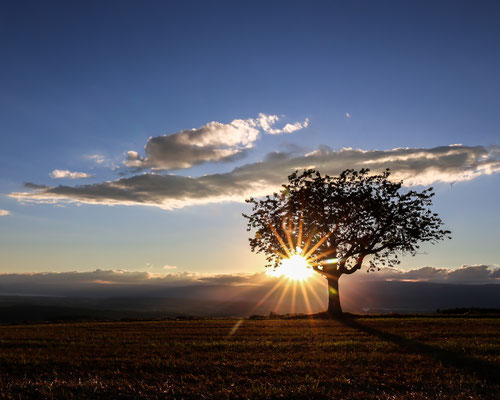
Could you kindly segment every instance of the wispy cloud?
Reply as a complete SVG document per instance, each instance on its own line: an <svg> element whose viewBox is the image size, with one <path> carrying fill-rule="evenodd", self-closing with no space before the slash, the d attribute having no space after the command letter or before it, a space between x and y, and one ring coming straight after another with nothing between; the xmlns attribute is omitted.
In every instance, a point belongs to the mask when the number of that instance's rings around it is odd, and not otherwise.
<svg viewBox="0 0 500 400"><path fill-rule="evenodd" d="M348 121L351 117L351 114L348 112L345 113L345 117Z"/></svg>
<svg viewBox="0 0 500 400"><path fill-rule="evenodd" d="M93 175L82 172L72 172L68 170L64 170L54 169L49 175L51 178L56 179L80 179L93 177Z"/></svg>
<svg viewBox="0 0 500 400"><path fill-rule="evenodd" d="M244 120L236 119L229 123L211 122L197 129L184 130L173 134L151 137L146 144L145 149L146 156L142 156L136 151L128 151L124 162L125 166L141 169L166 170L181 169L208 162L230 161L244 154L245 150L251 148L261 132L274 135L284 133L290 133L308 127L308 122L307 118L304 122L288 123L282 129L273 127L279 120L279 116L262 114L257 117Z"/></svg>
<svg viewBox="0 0 500 400"><path fill-rule="evenodd" d="M87 155L83 156L85 159L90 160L94 163L99 167L109 168L113 170L115 170L120 169L121 161L121 157L120 157L113 159L101 154L94 154L90 155ZM93 169L96 166L92 166Z"/></svg>
<svg viewBox="0 0 500 400"><path fill-rule="evenodd" d="M242 201L249 196L260 196L279 189L288 174L297 169L313 167L325 174L335 175L347 168L359 169L367 166L376 173L389 167L393 172L392 178L404 181L406 185L428 185L438 182L452 183L470 180L482 175L492 174L500 171L500 154L497 147L487 148L481 146L471 147L453 145L427 149L421 148L400 148L389 150L373 150L343 149L336 151L326 146L302 156L296 156L280 153L271 153L264 161L245 165L227 173L192 177L146 173L126 178L87 185L47 187L33 184L25 185L33 191L12 193L8 195L24 202L52 203L67 202L112 205L144 205L170 209L191 205L225 201Z"/></svg>
<svg viewBox="0 0 500 400"><path fill-rule="evenodd" d="M7 216L11 214L11 212L7 210L1 209L0 210L0 216Z"/></svg>
<svg viewBox="0 0 500 400"><path fill-rule="evenodd" d="M89 155L85 157L87 158L94 161L97 164L101 164L105 163L106 159L107 158L102 155L98 154L93 154L95 155Z"/></svg>

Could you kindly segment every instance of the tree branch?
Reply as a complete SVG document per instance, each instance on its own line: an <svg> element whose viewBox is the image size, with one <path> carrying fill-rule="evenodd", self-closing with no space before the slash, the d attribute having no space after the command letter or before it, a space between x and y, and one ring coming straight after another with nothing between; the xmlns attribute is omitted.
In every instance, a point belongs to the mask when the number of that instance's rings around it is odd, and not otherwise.
<svg viewBox="0 0 500 400"><path fill-rule="evenodd" d="M364 254L359 256L356 263L353 267L349 269L345 268L345 262L342 266L340 270L341 274L345 274L348 275L353 273L360 269L361 269L362 265L365 255Z"/></svg>
<svg viewBox="0 0 500 400"><path fill-rule="evenodd" d="M313 270L318 273L325 276L326 276L330 275L324 271L320 269L319 269L318 265L312 265Z"/></svg>

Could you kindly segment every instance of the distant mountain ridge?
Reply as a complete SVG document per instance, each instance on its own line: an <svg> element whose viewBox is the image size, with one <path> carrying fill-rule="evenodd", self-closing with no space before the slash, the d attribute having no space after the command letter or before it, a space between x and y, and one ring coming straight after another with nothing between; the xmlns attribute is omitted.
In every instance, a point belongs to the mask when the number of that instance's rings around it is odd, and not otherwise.
<svg viewBox="0 0 500 400"><path fill-rule="evenodd" d="M326 305L326 294L322 285L311 286L316 292L316 296L311 296L310 290L307 303L300 289L296 291L297 299L292 303L290 289L284 301L277 305L283 289L276 290L268 295L271 289L269 285L242 286L205 284L199 285L172 287L163 287L132 285L121 285L114 287L96 287L71 292L70 288L60 288L64 290L45 290L43 296L29 295L3 295L0 291L0 323L58 320L87 319L156 318L184 316L209 317L237 317L255 314L266 315L273 311L282 314L291 313L313 313L323 311ZM389 281L362 281L354 283L347 282L341 288L341 299L345 311L357 313L390 312L404 313L433 312L437 309L470 308L500 308L500 284L483 284L475 285Z"/></svg>

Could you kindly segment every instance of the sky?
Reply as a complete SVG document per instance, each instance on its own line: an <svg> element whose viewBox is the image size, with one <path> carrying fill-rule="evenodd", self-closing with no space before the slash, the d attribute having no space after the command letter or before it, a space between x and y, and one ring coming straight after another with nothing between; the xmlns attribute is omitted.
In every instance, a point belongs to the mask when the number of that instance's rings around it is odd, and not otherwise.
<svg viewBox="0 0 500 400"><path fill-rule="evenodd" d="M446 1L354 1L350 2L262 1L243 2L149 1L5 1L0 4L0 138L0 273L121 271L157 274L255 274L264 271L264 257L251 253L243 214L249 210L243 199L273 192L295 168L313 166L326 174L368 166L375 171L390 167L395 177L420 190L431 185L435 188L434 206L454 239L423 247L420 255L402 258L401 271L429 267L451 271L467 266L495 269L500 264L498 199L500 195L500 45L500 2Z"/></svg>

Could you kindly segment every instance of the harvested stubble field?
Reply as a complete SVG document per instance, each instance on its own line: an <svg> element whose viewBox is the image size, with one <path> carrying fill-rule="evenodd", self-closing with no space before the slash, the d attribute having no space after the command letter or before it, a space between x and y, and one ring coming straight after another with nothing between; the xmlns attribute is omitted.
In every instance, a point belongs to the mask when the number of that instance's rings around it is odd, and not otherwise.
<svg viewBox="0 0 500 400"><path fill-rule="evenodd" d="M346 321L312 320L245 320L231 336L235 320L117 322L0 326L0 382L2 398L111 399L127 398L176 399L269 399L273 398L332 399L499 399L500 318L360 318Z"/></svg>

